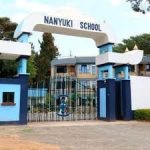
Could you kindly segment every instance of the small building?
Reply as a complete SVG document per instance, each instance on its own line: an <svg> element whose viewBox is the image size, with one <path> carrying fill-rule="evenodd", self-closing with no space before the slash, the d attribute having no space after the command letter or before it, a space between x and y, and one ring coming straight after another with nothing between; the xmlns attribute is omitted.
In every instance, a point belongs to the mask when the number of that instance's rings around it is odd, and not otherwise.
<svg viewBox="0 0 150 150"><path fill-rule="evenodd" d="M98 73L97 72L97 68L95 64L95 58L94 56L92 57L76 57L68 58L54 59L51 63L51 75L52 77L57 76L69 76L74 77L87 84L87 86L92 86L92 84L94 85L97 78ZM131 75L144 76L150 76L150 55L147 55L143 57L142 61L138 65L130 66L130 73ZM92 82L89 81L93 80L92 81Z"/></svg>
<svg viewBox="0 0 150 150"><path fill-rule="evenodd" d="M141 64L136 65L131 68L131 73L138 76L150 76L150 55L145 55L140 63Z"/></svg>
<svg viewBox="0 0 150 150"><path fill-rule="evenodd" d="M97 70L95 62L95 58L94 56L92 57L76 57L68 58L54 59L51 63L51 75L52 77L59 76L67 76L71 77L75 79L77 79L84 85L88 88L95 88L96 84L97 76Z"/></svg>
<svg viewBox="0 0 150 150"><path fill-rule="evenodd" d="M18 61L17 75L12 77L6 78L0 78L0 124L27 124L27 96L28 80L27 65L27 60L28 58L31 54L31 49L30 44L18 42L0 40L0 60L14 60Z"/></svg>

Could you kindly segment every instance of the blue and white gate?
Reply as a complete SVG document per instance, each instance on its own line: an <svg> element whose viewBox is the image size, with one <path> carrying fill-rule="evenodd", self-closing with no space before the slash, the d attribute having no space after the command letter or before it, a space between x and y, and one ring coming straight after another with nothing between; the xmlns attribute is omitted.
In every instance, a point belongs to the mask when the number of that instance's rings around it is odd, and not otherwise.
<svg viewBox="0 0 150 150"><path fill-rule="evenodd" d="M139 63L142 58L142 51L138 50L133 51L122 54L112 52L112 48L115 41L114 35L112 31L106 22L100 23L95 23L91 21L78 20L64 17L58 15L56 16L40 13L33 13L26 17L18 26L14 34L14 38L16 38L18 42L14 43L1 41L0 45L2 44L3 49L0 49L0 59L15 59L19 62L18 69L18 80L14 77L10 79L0 79L0 104L0 123L12 123L27 124L27 88L28 84L27 82L28 75L26 70L27 64L27 60L31 53L31 48L27 48L29 45L28 40L33 31L46 32L68 35L84 37L90 38L94 40L97 48L99 49L99 55L96 60L96 63L98 67L97 99L97 110L98 118L109 120L116 120L116 110L123 112L123 118L127 119L131 119L131 98L130 83L128 73L128 65L133 64ZM59 110L58 115L65 113L64 110L66 110L65 98L62 98L60 112ZM119 80L120 84L117 84L118 75L120 72L124 72L124 80ZM19 87L14 90L8 87L15 87L16 83ZM120 96L122 100L117 102L116 95L118 95L118 101ZM3 89L3 84L10 85ZM6 111L10 116L5 118ZM10 113L15 113L16 118ZM29 108L32 112L35 109ZM26 52L26 47L27 49L29 53ZM121 96L118 91L118 90L120 90ZM117 107L116 104L120 104L121 104ZM21 46L17 46L18 43ZM5 97L11 97L9 99ZM13 46L10 44L13 43Z"/></svg>

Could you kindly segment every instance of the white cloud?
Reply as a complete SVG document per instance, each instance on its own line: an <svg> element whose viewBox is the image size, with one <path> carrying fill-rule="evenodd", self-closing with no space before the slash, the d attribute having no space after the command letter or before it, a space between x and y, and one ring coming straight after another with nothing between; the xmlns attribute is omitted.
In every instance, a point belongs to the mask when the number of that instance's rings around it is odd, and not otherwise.
<svg viewBox="0 0 150 150"><path fill-rule="evenodd" d="M94 21L94 19L92 17L88 16L84 13L82 12L77 8L70 5L67 5L67 6L56 8L58 9L54 9L57 10L54 12L60 16L64 16L64 17L73 19L78 20L90 21Z"/></svg>
<svg viewBox="0 0 150 150"><path fill-rule="evenodd" d="M12 15L11 13L10 15L11 19L16 22L20 22L26 16L31 13L36 12L42 12L50 14L58 15L59 16L63 16L67 18L77 19L81 20L90 21L94 21L94 19L93 18L86 15L77 8L69 4L68 6L68 4L64 6L55 7L51 5L49 5L45 3L35 1L23 0L15 0L15 3L12 5L10 6L15 10Z"/></svg>
<svg viewBox="0 0 150 150"><path fill-rule="evenodd" d="M117 6L121 4L122 0L111 0L112 5Z"/></svg>
<svg viewBox="0 0 150 150"><path fill-rule="evenodd" d="M10 17L13 22L15 22L20 23L23 19L24 18L27 16L27 13L19 12L21 13L16 13L14 14Z"/></svg>
<svg viewBox="0 0 150 150"><path fill-rule="evenodd" d="M24 11L29 12L36 12L34 11L42 12L40 11L44 12L43 11L47 12L51 10L51 7L45 3L33 1L29 0L31 1L27 0L16 0L15 3L16 8L21 9Z"/></svg>

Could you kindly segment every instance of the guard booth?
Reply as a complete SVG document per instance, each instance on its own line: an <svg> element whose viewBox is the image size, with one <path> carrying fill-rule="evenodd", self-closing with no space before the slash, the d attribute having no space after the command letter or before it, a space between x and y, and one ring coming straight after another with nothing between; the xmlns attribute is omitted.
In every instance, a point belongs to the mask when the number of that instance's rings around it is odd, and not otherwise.
<svg viewBox="0 0 150 150"><path fill-rule="evenodd" d="M22 43L18 42L6 41L1 40L0 43L0 59L3 60L16 60L18 63L17 75L13 77L9 78L0 78L0 124L26 124L27 122L27 101L28 81L28 75L26 71L27 65L27 59L31 54L31 48L30 44Z"/></svg>

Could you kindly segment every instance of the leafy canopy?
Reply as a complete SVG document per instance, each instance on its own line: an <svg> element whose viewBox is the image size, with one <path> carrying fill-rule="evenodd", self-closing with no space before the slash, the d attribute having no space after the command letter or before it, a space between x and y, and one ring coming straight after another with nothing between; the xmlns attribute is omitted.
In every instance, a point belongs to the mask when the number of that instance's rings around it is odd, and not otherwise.
<svg viewBox="0 0 150 150"><path fill-rule="evenodd" d="M123 43L120 43L115 46L114 47L114 51L117 52L124 52L127 47L129 50L133 50L133 48L135 45L135 44L137 45L139 49L144 51L144 54L150 54L150 34L143 34L141 35L136 36L132 36L128 39L125 39L121 42Z"/></svg>
<svg viewBox="0 0 150 150"><path fill-rule="evenodd" d="M51 33L44 33L43 36L43 40L41 41L39 41L40 47L40 54L39 54L34 51L34 47L32 43L31 45L32 49L32 54L28 61L28 67L27 72L31 73L30 74L30 82L32 82L36 80L43 80L47 79L50 75L50 64L51 60L52 60L59 55L58 49L57 48L54 44L54 39ZM10 40L14 40L13 37L14 32L17 26L17 24L11 21L9 18L5 17L0 17L0 40L5 39ZM18 65L16 61L4 60L0 60L0 77L10 77L16 74L17 69L17 65Z"/></svg>
<svg viewBox="0 0 150 150"><path fill-rule="evenodd" d="M126 1L131 3L131 8L136 12L140 12L144 14L145 14L145 13L150 11L150 0L126 0Z"/></svg>
<svg viewBox="0 0 150 150"><path fill-rule="evenodd" d="M11 21L10 20L9 18L5 17L0 17L0 40L5 39L13 40L13 35L16 28L17 24ZM16 74L17 66L17 65L16 61L2 60L0 60L0 77L10 77Z"/></svg>

